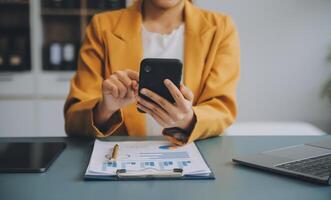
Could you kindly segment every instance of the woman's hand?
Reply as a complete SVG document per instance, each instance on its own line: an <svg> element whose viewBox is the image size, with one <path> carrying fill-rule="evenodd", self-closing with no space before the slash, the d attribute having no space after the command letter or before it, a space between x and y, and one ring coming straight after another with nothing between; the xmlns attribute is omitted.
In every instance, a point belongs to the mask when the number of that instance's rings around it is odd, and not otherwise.
<svg viewBox="0 0 331 200"><path fill-rule="evenodd" d="M126 70L122 71L118 71L112 74L108 79L104 80L102 86L102 90L103 98L100 104L105 109L111 112L115 112L123 107L127 105L135 102L138 92L138 85L139 77L139 73L131 70Z"/></svg>
<svg viewBox="0 0 331 200"><path fill-rule="evenodd" d="M109 118L118 110L127 105L135 102L137 98L138 92L138 86L139 76L138 72L130 70L125 70L123 71L118 71L114 73L107 79L103 81L102 88L102 92L103 96L101 101L98 104L94 110L94 120L97 125L98 126L102 127Z"/></svg>
<svg viewBox="0 0 331 200"><path fill-rule="evenodd" d="M189 130L192 123L194 119L194 113L192 107L193 97L194 99L193 93L186 87L182 83L179 90L170 80L167 79L163 82L168 89L175 101L175 104L173 104L157 94L145 88L143 88L140 92L154 101L154 103L147 101L140 97L138 97L138 108L144 111L152 116L163 128L178 127L185 130Z"/></svg>

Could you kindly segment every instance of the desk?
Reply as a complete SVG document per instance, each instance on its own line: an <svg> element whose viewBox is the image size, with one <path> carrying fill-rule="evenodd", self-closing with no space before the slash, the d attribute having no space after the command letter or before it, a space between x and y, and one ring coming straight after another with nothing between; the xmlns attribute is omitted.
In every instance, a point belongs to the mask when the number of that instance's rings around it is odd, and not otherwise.
<svg viewBox="0 0 331 200"><path fill-rule="evenodd" d="M252 135L257 136L289 136L287 135L296 136L314 136L327 135L326 133L317 127L309 123L305 122L294 122L296 121L288 122L256 121L257 122L237 122L232 125L227 129L225 131L224 135L235 136L248 136Z"/></svg>
<svg viewBox="0 0 331 200"><path fill-rule="evenodd" d="M187 199L191 200L248 199L259 200L272 199L329 200L331 199L331 187L318 185L313 184L245 167L236 166L231 161L234 155L252 153L290 145L319 140L330 136L241 136L223 136L197 142L197 144L216 176L216 180L190 180L180 181L176 180L150 181L124 181L120 182L100 181L84 181L83 177L92 149L93 141L89 140L66 138L6 138L0 139L0 142L9 141L66 141L68 146L46 173L36 174L0 174L0 199L4 200L27 199L42 200L46 199L51 200L56 199L61 200L66 199L73 200L96 199L142 200L153 199L151 200ZM123 140L123 137L112 137L111 140Z"/></svg>

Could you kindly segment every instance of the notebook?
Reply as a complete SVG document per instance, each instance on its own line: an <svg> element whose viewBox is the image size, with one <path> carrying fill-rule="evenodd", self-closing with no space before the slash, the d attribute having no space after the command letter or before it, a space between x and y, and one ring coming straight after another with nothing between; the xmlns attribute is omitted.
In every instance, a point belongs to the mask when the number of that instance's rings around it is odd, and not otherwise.
<svg viewBox="0 0 331 200"><path fill-rule="evenodd" d="M174 146L170 143L166 141L125 141L119 142L97 140L95 140L93 151L91 155L90 161L85 174L85 180L92 180L102 179L111 180L118 180L139 179L143 180L148 179L214 179L213 173L201 154L195 143L191 143L184 146ZM116 144L119 146L118 150L118 154L115 160L110 159Z"/></svg>

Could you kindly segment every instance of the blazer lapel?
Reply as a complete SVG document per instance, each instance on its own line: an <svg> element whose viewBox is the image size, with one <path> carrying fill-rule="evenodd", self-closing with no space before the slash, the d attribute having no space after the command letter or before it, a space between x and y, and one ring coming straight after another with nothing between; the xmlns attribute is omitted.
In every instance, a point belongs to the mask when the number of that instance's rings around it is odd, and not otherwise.
<svg viewBox="0 0 331 200"><path fill-rule="evenodd" d="M197 101L196 97L200 96L203 88L203 84L206 77L206 73L208 73L206 69L206 58L208 54L210 46L217 28L213 26L206 21L202 15L199 9L195 7L188 1L186 1L184 10L185 24L185 30L184 53L184 83L187 87L191 89L195 97L194 100L194 106Z"/></svg>
<svg viewBox="0 0 331 200"><path fill-rule="evenodd" d="M109 41L108 50L110 59L109 60L112 72L111 73L120 70L130 69L139 72L140 63L142 59L143 55L142 43L141 36L141 26L142 22L141 9L141 3L135 3L134 5L123 11L123 12L118 23L114 28L114 31L107 37L111 37L105 41ZM123 115L126 127L130 136L141 136L145 135L146 131L146 127L145 126L146 122L145 115L138 112L135 104L131 104L123 109Z"/></svg>

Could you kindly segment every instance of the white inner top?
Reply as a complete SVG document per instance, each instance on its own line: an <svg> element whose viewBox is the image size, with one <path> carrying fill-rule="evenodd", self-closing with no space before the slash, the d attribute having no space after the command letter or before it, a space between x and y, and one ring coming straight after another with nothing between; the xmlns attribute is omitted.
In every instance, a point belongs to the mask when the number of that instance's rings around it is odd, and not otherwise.
<svg viewBox="0 0 331 200"><path fill-rule="evenodd" d="M148 31L143 25L142 28L142 35L143 49L144 53L143 58L167 58L178 59L183 62L184 42L184 23L177 28L173 30L170 34L161 34L153 32ZM162 135L162 128L151 116L147 114L146 117L146 123L147 136L158 136Z"/></svg>

